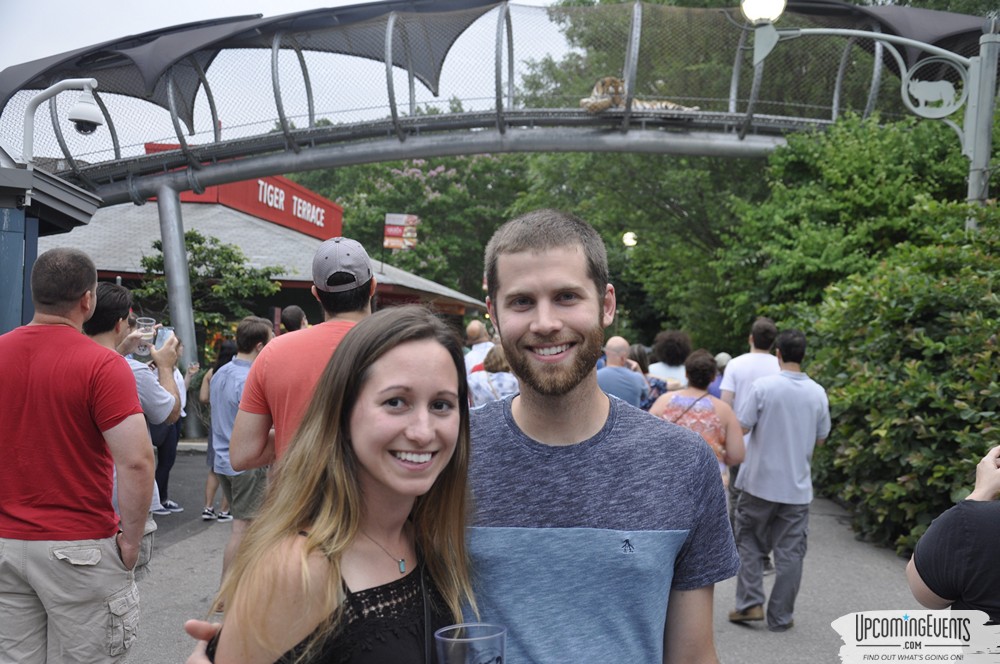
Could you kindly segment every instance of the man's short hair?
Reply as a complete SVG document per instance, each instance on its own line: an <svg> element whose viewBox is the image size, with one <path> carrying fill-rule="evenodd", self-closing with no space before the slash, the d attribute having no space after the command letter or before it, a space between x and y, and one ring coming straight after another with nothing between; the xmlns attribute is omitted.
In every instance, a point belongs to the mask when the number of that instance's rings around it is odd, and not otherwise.
<svg viewBox="0 0 1000 664"><path fill-rule="evenodd" d="M360 286L347 291L335 292L329 292L317 289L317 297L324 311L330 316L343 313L360 312L365 311L369 305L372 297L371 290L371 279ZM330 279L336 281L337 274Z"/></svg>
<svg viewBox="0 0 1000 664"><path fill-rule="evenodd" d="M281 316L281 323L288 332L296 331L301 328L305 319L305 313L302 308L296 305L291 305L282 309Z"/></svg>
<svg viewBox="0 0 1000 664"><path fill-rule="evenodd" d="M800 364L803 361L806 349L806 338L803 332L796 329L782 331L777 336L774 343L775 348L781 352L781 359L785 362Z"/></svg>
<svg viewBox="0 0 1000 664"><path fill-rule="evenodd" d="M248 316L241 320L237 328L236 337L237 349L239 353L251 353L258 344L265 344L271 339L273 332L273 327L271 321L257 316Z"/></svg>
<svg viewBox="0 0 1000 664"><path fill-rule="evenodd" d="M658 333L654 339L653 350L658 360L670 366L682 366L691 351L691 340L687 333L677 330L669 330Z"/></svg>
<svg viewBox="0 0 1000 664"><path fill-rule="evenodd" d="M488 294L491 300L495 300L498 289L498 260L501 255L566 247L582 246L587 263L588 275L594 283L598 296L602 297L610 280L605 243L595 229L585 221L571 214L553 209L541 209L524 214L505 223L493 235L486 246L485 260Z"/></svg>
<svg viewBox="0 0 1000 664"><path fill-rule="evenodd" d="M100 282L97 287L96 294L96 308L91 318L83 324L84 333L91 337L113 330L117 322L123 319L127 321L132 304L132 295L128 288L108 282Z"/></svg>
<svg viewBox="0 0 1000 664"><path fill-rule="evenodd" d="M754 322L751 328L751 335L754 347L760 350L770 350L778 333L775 323L770 318L764 317L759 317Z"/></svg>
<svg viewBox="0 0 1000 664"><path fill-rule="evenodd" d="M65 314L74 306L85 293L94 288L97 282L97 272L94 262L87 254L77 249L64 247L51 249L38 256L32 269L30 286L34 308L41 313L54 314Z"/></svg>

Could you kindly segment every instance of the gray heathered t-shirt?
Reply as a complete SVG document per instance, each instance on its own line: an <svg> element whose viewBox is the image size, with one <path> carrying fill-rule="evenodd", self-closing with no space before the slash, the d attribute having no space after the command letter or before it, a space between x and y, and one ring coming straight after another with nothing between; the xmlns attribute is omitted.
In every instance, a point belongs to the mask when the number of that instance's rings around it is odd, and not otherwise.
<svg viewBox="0 0 1000 664"><path fill-rule="evenodd" d="M572 446L547 446L529 438L515 426L509 398L472 410L472 456L469 475L476 505L470 537L476 596L482 620L507 625L507 658L512 662L660 662L669 591L699 589L735 575L739 565L715 455L700 436L612 398L609 416L604 428L592 438Z"/></svg>

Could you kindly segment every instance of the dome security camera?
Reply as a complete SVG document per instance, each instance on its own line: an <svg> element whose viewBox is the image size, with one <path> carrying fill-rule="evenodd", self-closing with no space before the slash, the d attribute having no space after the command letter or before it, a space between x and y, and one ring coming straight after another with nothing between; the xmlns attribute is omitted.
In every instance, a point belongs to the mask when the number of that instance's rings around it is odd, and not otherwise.
<svg viewBox="0 0 1000 664"><path fill-rule="evenodd" d="M77 132L83 135L89 135L95 132L98 127L104 124L103 114L93 98L91 90L86 87L77 102L70 110L68 115L68 119L73 122Z"/></svg>

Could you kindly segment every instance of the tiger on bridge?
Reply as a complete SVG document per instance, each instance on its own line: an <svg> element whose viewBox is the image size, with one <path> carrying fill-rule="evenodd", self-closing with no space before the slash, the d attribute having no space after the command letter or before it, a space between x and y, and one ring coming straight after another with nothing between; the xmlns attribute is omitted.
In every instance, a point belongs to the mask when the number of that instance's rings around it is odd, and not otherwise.
<svg viewBox="0 0 1000 664"><path fill-rule="evenodd" d="M580 100L580 106L589 112L594 114L602 112L610 108L624 108L625 86L622 79L614 77L601 77L596 83L590 96ZM632 102L632 110L639 110L699 111L699 107L689 107L667 100L645 100L634 98Z"/></svg>

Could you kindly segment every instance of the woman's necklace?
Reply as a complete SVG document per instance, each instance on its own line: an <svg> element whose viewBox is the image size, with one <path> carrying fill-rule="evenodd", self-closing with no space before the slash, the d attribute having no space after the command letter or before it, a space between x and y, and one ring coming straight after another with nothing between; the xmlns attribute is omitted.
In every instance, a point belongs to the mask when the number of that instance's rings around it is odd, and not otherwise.
<svg viewBox="0 0 1000 664"><path fill-rule="evenodd" d="M405 558L397 558L390 553L387 549L365 532L361 531L362 534L374 543L394 561L398 564L398 568L401 575L406 573L406 562Z"/></svg>

